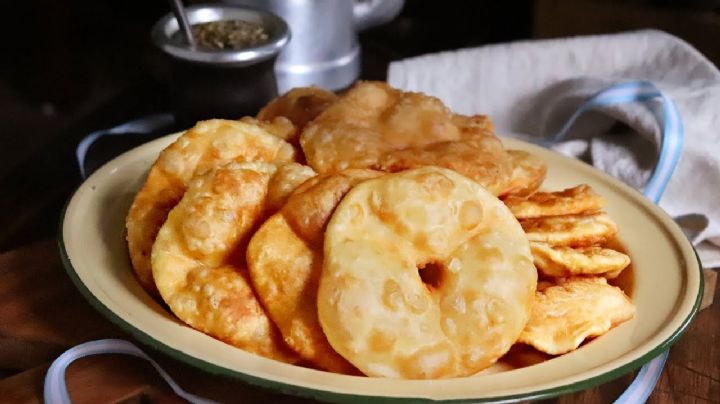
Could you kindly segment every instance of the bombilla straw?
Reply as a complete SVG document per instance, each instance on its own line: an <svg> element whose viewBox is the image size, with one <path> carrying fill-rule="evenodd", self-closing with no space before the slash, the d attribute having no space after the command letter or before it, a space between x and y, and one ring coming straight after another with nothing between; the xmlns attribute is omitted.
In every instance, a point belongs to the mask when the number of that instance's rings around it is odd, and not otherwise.
<svg viewBox="0 0 720 404"><path fill-rule="evenodd" d="M186 42L191 48L195 48L196 44L186 15L184 7L181 0L168 0L179 26L179 28Z"/></svg>

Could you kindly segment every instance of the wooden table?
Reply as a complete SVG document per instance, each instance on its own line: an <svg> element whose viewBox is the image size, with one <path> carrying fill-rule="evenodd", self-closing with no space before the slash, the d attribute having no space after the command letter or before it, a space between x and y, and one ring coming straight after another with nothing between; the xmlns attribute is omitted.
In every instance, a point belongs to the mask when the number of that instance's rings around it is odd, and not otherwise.
<svg viewBox="0 0 720 404"><path fill-rule="evenodd" d="M75 288L63 270L54 239L23 247L0 255L0 402L33 403L42 401L44 376L49 364L63 351L81 342L103 338L132 338L92 309ZM716 301L698 315L685 334L672 348L666 368L656 389L650 398L649 403L695 403L720 402L720 304ZM69 367L66 376L69 392L75 403L117 402L130 403L140 402L169 403L182 402L144 360L117 355L103 355L80 359ZM305 402L293 397L281 396L226 378L208 375L157 352L148 351L187 391L223 402ZM611 403L632 380L633 375L628 375L589 390L546 401L556 403ZM717 290L717 284L711 284L709 290Z"/></svg>

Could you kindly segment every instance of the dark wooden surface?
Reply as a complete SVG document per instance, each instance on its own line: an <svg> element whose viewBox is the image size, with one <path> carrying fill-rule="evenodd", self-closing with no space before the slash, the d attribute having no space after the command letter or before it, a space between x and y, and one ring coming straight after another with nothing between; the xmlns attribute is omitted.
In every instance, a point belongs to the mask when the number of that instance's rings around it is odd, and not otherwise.
<svg viewBox="0 0 720 404"><path fill-rule="evenodd" d="M48 240L20 248L0 255L0 402L25 403L41 402L44 376L48 366L59 353L81 342L102 338L118 338L133 339L92 309L75 288L63 270L54 240ZM667 367L649 403L697 403L720 402L720 305L717 301L700 313L679 342L672 347ZM127 403L169 403L182 402L145 361L130 357L114 355L102 355L82 359L71 365L66 376L71 398L78 403L122 402ZM147 350L186 389L196 394L223 402L298 402L298 399L250 387L238 381L210 375L169 358L161 353ZM608 403L617 398L633 378L631 374L589 390L545 401L549 403Z"/></svg>

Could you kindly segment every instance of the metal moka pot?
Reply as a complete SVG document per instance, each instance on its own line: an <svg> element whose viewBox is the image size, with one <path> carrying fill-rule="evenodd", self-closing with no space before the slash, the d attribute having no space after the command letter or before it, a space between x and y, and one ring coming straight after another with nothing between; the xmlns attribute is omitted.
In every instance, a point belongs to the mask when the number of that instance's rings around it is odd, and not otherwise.
<svg viewBox="0 0 720 404"><path fill-rule="evenodd" d="M290 27L292 39L279 55L275 68L279 91L284 92L294 87L314 85L331 90L339 90L347 87L357 79L360 73L360 48L357 38L358 31L389 21L400 12L404 4L404 0L225 0L225 3L238 4L271 11L285 20Z"/></svg>

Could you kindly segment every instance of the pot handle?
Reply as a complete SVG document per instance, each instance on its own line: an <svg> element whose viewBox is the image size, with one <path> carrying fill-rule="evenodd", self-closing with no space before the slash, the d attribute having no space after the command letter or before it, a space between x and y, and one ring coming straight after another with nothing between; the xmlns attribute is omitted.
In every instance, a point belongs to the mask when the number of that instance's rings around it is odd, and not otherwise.
<svg viewBox="0 0 720 404"><path fill-rule="evenodd" d="M662 135L662 139L658 161L648 181L642 191L645 196L653 202L657 204L660 200L671 177L681 155L684 139L684 127L681 115L673 102L653 84L647 81L629 81L610 86L596 93L583 103L568 120L561 130L546 142L546 146L562 140L578 117L587 111L599 106L613 105L638 102L642 103L661 102L662 108L659 113L655 116ZM644 365L630 385L613 404L628 404L645 403L652 392L661 375L670 350L666 350Z"/></svg>
<svg viewBox="0 0 720 404"><path fill-rule="evenodd" d="M404 6L404 0L353 0L353 12L354 24L356 31L361 31L388 22L397 16Z"/></svg>

